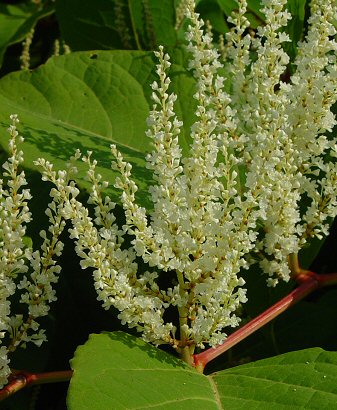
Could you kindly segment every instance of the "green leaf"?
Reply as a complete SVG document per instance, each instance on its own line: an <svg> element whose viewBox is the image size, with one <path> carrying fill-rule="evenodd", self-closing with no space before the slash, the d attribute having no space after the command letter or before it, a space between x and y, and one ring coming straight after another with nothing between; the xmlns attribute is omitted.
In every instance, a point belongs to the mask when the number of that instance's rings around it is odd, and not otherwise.
<svg viewBox="0 0 337 410"><path fill-rule="evenodd" d="M260 0L248 0L247 11L246 16L250 23L250 27L254 29L263 24L265 16L260 10L261 6ZM234 11L238 9L238 4L236 0L217 0L218 4L226 15L226 16L230 16Z"/></svg>
<svg viewBox="0 0 337 410"><path fill-rule="evenodd" d="M197 12L200 13L204 21L208 21L211 23L212 29L222 34L226 33L229 29L227 24L226 19L220 5L219 5L217 0L205 0L200 2L197 8Z"/></svg>
<svg viewBox="0 0 337 410"><path fill-rule="evenodd" d="M208 382L207 378L176 358L146 343L140 339L122 332L114 332L91 335L87 343L76 350L75 356L71 363L74 373L68 393L67 402L68 410L139 409L195 409L205 410L218 408L212 389L212 385Z"/></svg>
<svg viewBox="0 0 337 410"><path fill-rule="evenodd" d="M41 156L53 162L57 168L64 168L66 163L78 147L83 152L93 150L93 156L99 163L98 170L106 180L113 182L115 174L110 169L111 158L110 144L115 143L124 156L133 166L133 176L140 188L139 199L143 205L149 205L147 198L147 187L152 182L151 175L145 168L145 153L150 150L150 141L145 135L147 117L152 106L150 84L154 78L155 59L152 53L132 51L101 51L97 52L81 52L53 58L33 72L18 72L9 74L0 80L0 128L0 144L7 149L7 129L10 113L17 113L21 121L20 132L25 138L23 148L25 155L25 167L34 168L33 160ZM171 72L173 88L180 98L176 106L178 116L186 122L181 137L180 142L184 150L188 150L189 127L194 117L194 103L191 104L194 82L182 66L174 65ZM85 179L85 164L79 163L79 180L83 188L89 186ZM113 187L108 193L117 201L120 194Z"/></svg>
<svg viewBox="0 0 337 410"><path fill-rule="evenodd" d="M123 48L123 43L116 25L116 18L114 9L115 5L114 0L104 0L88 1L84 2L80 0L56 0L56 13L62 36L65 41L74 51L81 50L110 49Z"/></svg>
<svg viewBox="0 0 337 410"><path fill-rule="evenodd" d="M0 66L1 66L4 54L8 46L23 40L34 26L38 20L50 14L54 11L53 6L49 5L39 10L36 5L32 4L28 5L24 4L14 5L8 5L0 4Z"/></svg>
<svg viewBox="0 0 337 410"><path fill-rule="evenodd" d="M238 5L236 1L237 0L216 0L223 11L227 16L230 16L235 9L237 9Z"/></svg>
<svg viewBox="0 0 337 410"><path fill-rule="evenodd" d="M211 376L218 391L224 409L232 410L248 408L251 410L260 409L276 410L281 409L331 409L336 407L337 397L337 353L325 351L319 348L315 348L292 352L218 372Z"/></svg>
<svg viewBox="0 0 337 410"><path fill-rule="evenodd" d="M140 47L147 49L156 49L159 45L170 46L175 45L177 38L175 27L175 9L173 0L129 0L130 16L131 14L133 25L133 32L139 37Z"/></svg>
<svg viewBox="0 0 337 410"><path fill-rule="evenodd" d="M71 363L74 373L68 393L67 402L69 410L128 409L201 409L205 410L218 409L232 410L237 409L303 409L334 408L337 398L337 353L316 348L293 352L271 358L225 370L206 376L199 373L171 355L156 348L135 337L122 332L92 334L87 343L78 348Z"/></svg>
<svg viewBox="0 0 337 410"><path fill-rule="evenodd" d="M84 2L80 0L56 0L56 11L62 34L67 44L74 50L115 49L117 48L155 49L160 45L171 46L176 43L175 20L175 9L173 0L163 0L159 2L155 0L130 0L126 1L102 0ZM117 3L122 5L116 8Z"/></svg>
<svg viewBox="0 0 337 410"><path fill-rule="evenodd" d="M246 17L247 17L250 23L251 28L255 29L260 26L264 24L265 18L264 14L260 11L261 7L262 7L261 2L260 0L248 0L248 4Z"/></svg>
<svg viewBox="0 0 337 410"><path fill-rule="evenodd" d="M290 35L291 41L292 42L284 43L285 50L290 56L293 61L297 54L297 46L298 42L302 39L304 27L305 16L306 0L288 0L287 5L287 10L291 13L292 17L286 28L286 32Z"/></svg>

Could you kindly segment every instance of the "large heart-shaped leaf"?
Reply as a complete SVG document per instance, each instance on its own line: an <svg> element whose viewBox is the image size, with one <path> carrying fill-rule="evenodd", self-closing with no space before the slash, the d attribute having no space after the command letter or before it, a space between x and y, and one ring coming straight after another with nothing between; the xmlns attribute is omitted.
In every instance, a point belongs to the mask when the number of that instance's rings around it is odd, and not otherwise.
<svg viewBox="0 0 337 410"><path fill-rule="evenodd" d="M26 166L33 167L32 161L41 156L51 161L59 168L63 168L77 147L84 152L88 150L94 151L93 157L98 160L99 166L98 170L106 180L113 180L113 174L110 168L111 157L110 144L114 142L133 166L133 176L140 187L139 196L142 203L146 204L147 187L151 182L151 176L145 167L145 152L150 151L150 141L145 135L147 117L152 104L150 97L151 91L150 84L154 78L154 67L156 62L152 53L131 51L99 51L73 53L69 55L52 58L43 66L32 72L18 72L10 74L0 80L0 127L2 127L0 139L1 145L6 148L6 131L11 113L17 113L22 123L20 130L26 140L24 146ZM173 87L180 97L176 105L176 111L186 124L179 141L186 151L189 127L193 121L194 105L191 104L194 82L183 67L176 65L172 68ZM83 164L79 164L80 170L79 176L82 186L86 186ZM115 189L108 192L116 199L118 194Z"/></svg>
<svg viewBox="0 0 337 410"><path fill-rule="evenodd" d="M91 335L87 343L76 350L75 356L71 363L74 370L74 375L71 381L67 402L69 410L138 409L154 408L177 409L217 409L216 400L213 396L212 384L208 383L204 376L174 357L154 347L135 337L122 332L114 332Z"/></svg>
<svg viewBox="0 0 337 410"><path fill-rule="evenodd" d="M201 409L205 410L218 409L232 410L237 409L300 409L335 408L337 397L337 353L316 348L293 352L229 369L206 376L197 372L172 356L152 346L133 336L120 332L91 335L86 345L78 347L71 364L74 370L74 376L71 381L68 396L68 406L69 410L137 409Z"/></svg>

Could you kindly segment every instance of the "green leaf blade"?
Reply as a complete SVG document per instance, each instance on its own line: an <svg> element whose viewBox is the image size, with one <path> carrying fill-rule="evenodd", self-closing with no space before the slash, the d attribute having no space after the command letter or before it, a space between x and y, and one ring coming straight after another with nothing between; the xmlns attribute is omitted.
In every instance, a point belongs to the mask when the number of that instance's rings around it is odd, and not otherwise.
<svg viewBox="0 0 337 410"><path fill-rule="evenodd" d="M206 376L197 372L192 368L171 355L156 348L135 337L122 332L114 332L91 335L87 343L79 347L71 364L74 370L74 376L71 382L68 394L68 405L70 410L103 409L109 408L118 409L215 409L237 410L242 409L329 409L334 408L337 401L337 353L315 348L292 352L225 370Z"/></svg>
<svg viewBox="0 0 337 410"><path fill-rule="evenodd" d="M156 348L133 336L120 332L114 332L97 335L91 335L87 343L79 347L71 364L75 371L68 393L67 403L70 410L99 409L172 409L185 409L190 408L204 410L219 409L212 394L212 388L206 377L174 357Z"/></svg>
<svg viewBox="0 0 337 410"><path fill-rule="evenodd" d="M115 5L113 0L97 0L94 2L84 2L80 0L74 0L70 1L64 0L56 0L56 13L63 38L73 51L81 50L110 49L122 48L122 42L116 27L116 18L114 10Z"/></svg>
<svg viewBox="0 0 337 410"><path fill-rule="evenodd" d="M174 27L175 23L175 9L173 0L163 0L159 2L155 0L129 0L125 2L119 2L119 7L114 0L98 0L94 2L84 2L80 0L56 0L56 12L60 25L63 37L72 50L121 49L132 49L132 48L149 50L156 49L160 45L171 46L175 45L177 37Z"/></svg>
<svg viewBox="0 0 337 410"><path fill-rule="evenodd" d="M246 408L253 409L328 409L335 408L337 400L337 352L328 352L318 348L299 351L291 352L271 358L262 360L222 371L211 376L219 389L221 400L224 408L233 410Z"/></svg>
<svg viewBox="0 0 337 410"><path fill-rule="evenodd" d="M32 4L28 5L27 4L9 5L0 4L0 65L1 67L4 55L8 46L18 42L23 41L30 31L36 24L37 21L53 13L54 9L53 5L48 5L39 10L36 5Z"/></svg>
<svg viewBox="0 0 337 410"><path fill-rule="evenodd" d="M64 168L65 164L78 147L84 154L88 149L94 152L93 156L98 162L98 171L104 179L113 183L115 175L110 166L112 157L109 144L115 144L125 157L133 166L133 178L139 187L138 196L141 205L151 208L147 188L153 183L151 173L145 168L145 154L151 150L151 140L145 135L147 118L152 105L150 84L155 78L155 60L152 52L132 51L96 51L94 52L80 52L53 58L33 72L18 72L9 74L0 80L0 102L2 109L0 114L1 144L6 150L8 134L4 131L8 128L10 114L17 113L23 125L19 130L25 138L24 150L26 162L24 166L34 169L33 161L39 157L43 157L55 164L56 168ZM187 150L189 134L188 128L194 116L194 105L190 103L193 90L193 81L181 66L175 64L172 75L173 88L179 96L189 97L177 102L177 112L181 119L188 119L182 132L180 140L183 150ZM85 164L79 163L79 182L81 187L86 188L90 186L85 177ZM115 201L119 201L120 192L111 187L107 192Z"/></svg>

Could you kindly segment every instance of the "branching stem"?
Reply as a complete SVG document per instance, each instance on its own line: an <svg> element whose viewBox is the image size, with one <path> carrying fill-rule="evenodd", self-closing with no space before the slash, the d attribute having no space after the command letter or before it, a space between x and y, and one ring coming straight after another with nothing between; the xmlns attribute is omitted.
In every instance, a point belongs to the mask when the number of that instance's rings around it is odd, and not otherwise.
<svg viewBox="0 0 337 410"><path fill-rule="evenodd" d="M194 347L193 343L189 345L182 330L181 341L187 342L181 345L180 355L182 360L195 367L198 372L203 373L206 364L228 350L272 320L283 312L318 288L337 284L337 273L325 274L319 274L299 268L294 278L300 285L290 293L261 314L228 337L224 343L213 348L210 348L198 354L193 355ZM0 391L0 401L1 401L27 386L49 383L70 381L73 371L69 370L67 371L61 371L41 373L35 374L22 371L13 371L13 372L8 384ZM185 323L186 316L180 316L181 324Z"/></svg>
<svg viewBox="0 0 337 410"><path fill-rule="evenodd" d="M0 402L22 389L26 387L34 385L51 383L60 382L66 382L70 380L74 371L68 370L66 371L60 371L40 373L35 374L22 371L13 371L8 384L4 388L0 390Z"/></svg>
<svg viewBox="0 0 337 410"><path fill-rule="evenodd" d="M337 273L325 274L320 275L309 271L302 270L299 266L297 259L295 257L293 261L295 268L297 262L296 274L294 275L294 279L299 283L298 287L285 297L235 332L228 337L224 343L213 348L210 348L198 354L194 354L194 366L199 372L203 372L206 364L228 350L272 320L293 305L304 298L315 290L321 287L337 284Z"/></svg>

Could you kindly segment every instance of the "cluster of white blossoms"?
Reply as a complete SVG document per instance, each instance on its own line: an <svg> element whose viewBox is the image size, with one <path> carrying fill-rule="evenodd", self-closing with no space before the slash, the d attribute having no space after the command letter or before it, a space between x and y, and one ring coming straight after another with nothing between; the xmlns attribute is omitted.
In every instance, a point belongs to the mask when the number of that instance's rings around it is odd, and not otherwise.
<svg viewBox="0 0 337 410"><path fill-rule="evenodd" d="M84 156L89 168L88 177L92 184L90 203L94 204L95 218L90 217L88 209L77 200L78 191L76 186L68 187L69 193L63 216L72 221L71 235L76 241L76 251L82 259L82 268L94 267L95 286L104 308L117 307L121 322L142 332L144 339L156 344L169 343L187 359L196 347L213 346L226 339L225 328L238 326L237 308L246 301L243 279L239 277L240 270L257 261L269 276L269 285L275 285L279 279L288 280L290 276L289 258L297 253L309 238L327 233L328 220L337 214L336 145L324 134L336 124L330 109L337 97L335 31L332 22L336 16L335 1L312 0L307 37L299 46L297 56L291 67L294 73L287 82L281 80L290 68L289 58L282 46L290 38L282 30L292 16L284 9L287 0L262 0L265 26L259 28L253 38L248 30L249 24L245 16L247 5L245 0L238 1L238 11L229 19L233 26L221 55L214 44L210 30L203 30L204 23L196 12L194 0L187 0L185 13L190 22L187 32L188 49L191 55L190 67L196 80L196 120L191 129L190 154L184 158L178 141L182 124L174 113L175 94L169 92L170 80L168 73L170 60L161 47L155 54L159 61L156 71L159 79L152 84L154 106L149 116L147 136L152 140L153 150L147 157L147 166L153 173L155 185L149 187L154 209L149 213L136 203L135 196L138 189L131 176L131 167L113 145L112 153L115 158L111 166L120 173L113 186L122 191L121 200L125 214L125 225L119 228L113 215L114 203L102 194L108 185L95 172L96 162ZM51 165L42 162L44 177L55 183L58 190L66 190L65 186L52 176ZM168 308L178 313L179 323L165 322L164 313ZM167 287L160 287L161 275L174 278ZM231 92L225 92L225 71L231 78ZM139 267L139 258L149 266L148 270L142 273ZM124 233L132 237L130 248L123 241ZM306 209L301 208L303 200L308 204Z"/></svg>
<svg viewBox="0 0 337 410"><path fill-rule="evenodd" d="M291 254L297 254L309 238L316 236L320 238L328 233L328 219L335 217L337 208L336 195L336 143L323 134L331 131L336 122L331 109L336 100L337 77L335 29L332 23L337 19L336 2L330 1L312 0L306 39L298 44L297 55L294 62L289 65L289 58L282 47L282 43L290 39L281 30L292 16L283 10L286 0L264 1L263 11L266 17L266 25L258 29L255 39L248 34L244 35L248 23L244 16L247 6L245 1L241 1L238 15L231 21L235 24L234 30L228 34L227 59L227 68L232 74L232 106L236 111L237 133L242 144L241 157L247 170L246 189L260 191L259 208L265 211L262 221L264 234L257 243L254 251L259 251L260 263L264 271L270 275L270 284L276 284L278 278L289 279L290 272L287 260ZM294 72L286 83L281 79L290 69ZM309 204L306 209L300 207L304 200Z"/></svg>
<svg viewBox="0 0 337 410"><path fill-rule="evenodd" d="M335 0L312 0L306 39L298 45L296 60L291 64L282 44L290 40L283 30L291 16L284 8L287 0L262 0L265 24L252 36L245 14L247 6L246 0L238 0L238 10L229 20L233 26L220 53L213 41L210 30L204 30L193 0L184 0L186 17L190 20L186 35L190 54L190 68L196 81L196 119L191 129L191 148L184 158L178 141L182 124L173 110L178 97L170 91L170 59L161 46L155 54L158 59L156 70L158 79L152 83L153 107L149 115L147 136L151 139L153 150L147 156L147 166L153 173L154 185L149 187L154 209L149 213L136 202L137 185L132 179L132 166L124 160L116 146L112 146L112 168L120 173L113 186L121 191L121 202L125 215L124 225L119 227L114 214L115 204L104 193L108 185L96 171L96 161L77 152L72 160L82 159L88 166L88 178L91 184L89 203L94 215L78 198L79 191L72 179L77 167L72 164L67 171L55 172L51 163L40 158L36 163L42 168L43 178L55 184L49 209L51 241L45 234L42 255L23 249L24 224L31 219L26 203L29 198L28 190L14 196L19 203L12 205L13 192L2 191L2 238L8 238L6 225L10 225L11 246L3 239L2 252L7 252L2 264L2 318L8 318L10 305L8 299L15 291L15 277L27 271L23 258L27 258L34 272L20 282L19 287L28 290L21 300L29 305L30 328L35 317L47 313L47 305L39 301L54 298L50 283L55 281L57 268L47 257L61 253L58 237L64 226L63 219L71 221L70 235L75 241L82 268L92 268L98 298L106 309L117 307L121 322L141 332L144 339L157 345L170 343L188 363L195 347L215 346L226 339L226 328L238 326L237 308L247 300L241 271L257 261L268 276L269 285L275 285L279 279L288 280L291 274L290 260L312 237L326 235L329 221L337 215L337 145L329 134L336 122L330 108L337 98L337 77L335 29L332 23L337 17ZM26 182L14 172L22 156L13 151L12 159L6 167L17 190ZM24 324L19 324L17 333L23 341L29 338ZM4 331L11 329L10 319L0 319ZM176 321L168 321L167 310L178 315ZM230 92L226 83L223 72L230 77ZM17 211L15 219L11 216L13 205Z"/></svg>
<svg viewBox="0 0 337 410"><path fill-rule="evenodd" d="M8 130L10 134L9 147L9 159L3 165L2 179L0 181L0 345L0 388L4 385L10 372L8 354L12 352L19 346L24 347L27 342L32 342L38 346L46 340L45 331L40 328L37 319L48 314L50 302L56 300L55 291L52 287L57 281L60 268L53 258L61 255L63 244L58 240L64 228L65 222L59 212L63 207L62 199L59 192L53 189L51 193L52 199L46 211L49 222L48 233L41 230L40 234L42 239L41 250L34 251L26 236L26 226L32 219L28 206L31 195L29 189L24 188L27 184L24 172L18 169L23 160L23 153L17 149L18 140L23 141L16 128L19 121L16 115L11 115L12 123ZM13 295L20 296L19 303L27 306L26 313L15 314L14 310L16 305L12 299Z"/></svg>

